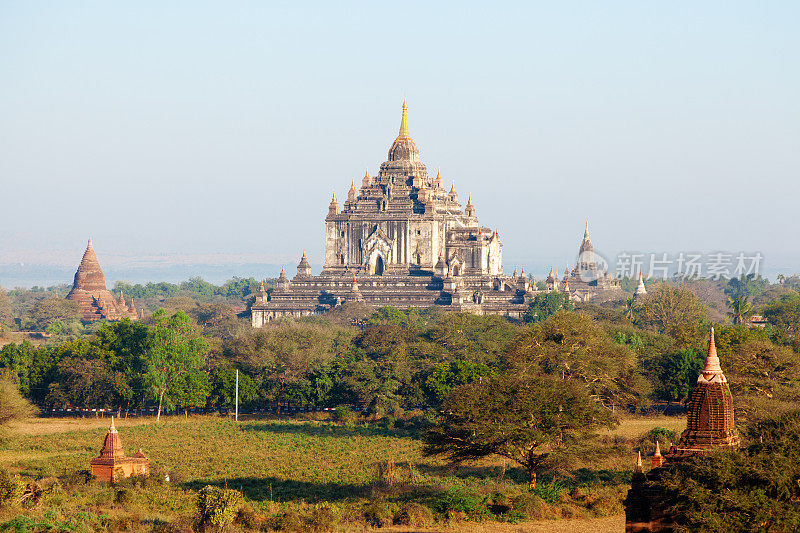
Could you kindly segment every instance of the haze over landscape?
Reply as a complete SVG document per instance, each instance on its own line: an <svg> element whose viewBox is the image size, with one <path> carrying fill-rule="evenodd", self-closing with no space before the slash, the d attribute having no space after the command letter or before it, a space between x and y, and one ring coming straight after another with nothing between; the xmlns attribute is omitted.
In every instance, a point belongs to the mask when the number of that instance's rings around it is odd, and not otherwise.
<svg viewBox="0 0 800 533"><path fill-rule="evenodd" d="M262 4L189 2L112 5L101 2L39 6L19 2L0 6L0 117L0 183L5 201L0 214L0 286L69 283L90 235L110 281L176 280L199 274L216 282L234 275L264 277L295 266L304 249L317 271L322 263L324 216L333 190L343 198L352 179L359 180L366 168L375 175L398 129L401 98L408 97L410 129L430 173L440 167L446 184L454 180L463 202L471 192L481 221L501 232L506 270L524 265L538 277L574 258L588 216L596 248L611 261L617 252L762 252L766 275L797 272L800 252L785 239L800 232L800 221L792 216L798 192L800 129L797 3L772 1L769 11L757 4L721 2L694 4L616 3L512 3L498 6L463 3Z"/></svg>

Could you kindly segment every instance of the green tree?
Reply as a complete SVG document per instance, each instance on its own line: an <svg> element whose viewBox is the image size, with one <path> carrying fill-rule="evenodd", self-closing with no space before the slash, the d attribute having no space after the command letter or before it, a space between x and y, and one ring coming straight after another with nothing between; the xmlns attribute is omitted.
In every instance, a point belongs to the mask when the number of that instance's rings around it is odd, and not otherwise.
<svg viewBox="0 0 800 533"><path fill-rule="evenodd" d="M210 406L231 408L234 407L235 399L236 369L231 366L226 365L214 367L209 373L211 392L210 390L209 402ZM255 401L258 397L258 393L256 385L252 379L245 372L239 371L239 397L240 405L245 405Z"/></svg>
<svg viewBox="0 0 800 533"><path fill-rule="evenodd" d="M697 378L703 367L705 356L702 350L695 348L687 348L681 350L659 354L647 366L654 379L654 393L662 400L682 402L686 401L696 385Z"/></svg>
<svg viewBox="0 0 800 533"><path fill-rule="evenodd" d="M34 415L35 410L26 399L22 397L15 383L3 377L0 377L0 425L4 425L12 421L23 419Z"/></svg>
<svg viewBox="0 0 800 533"><path fill-rule="evenodd" d="M528 474L530 487L535 487L538 471L555 451L564 454L581 450L580 444L591 438L594 430L601 427L611 427L614 421L610 412L590 399L584 388L574 383L566 383L548 378L515 379L508 376L501 376L496 378L461 386L453 390L442 406L437 423L424 434L424 452L428 455L443 455L455 463L478 460L493 455L503 456L521 465Z"/></svg>
<svg viewBox="0 0 800 533"><path fill-rule="evenodd" d="M657 288L641 298L639 305L640 321L642 325L650 326L662 333L675 337L681 337L685 335L687 330L696 329L697 325L707 317L707 310L694 293L684 286L675 286L665 283L660 283Z"/></svg>
<svg viewBox="0 0 800 533"><path fill-rule="evenodd" d="M36 302L26 318L24 322L24 327L31 330L42 331L46 330L48 326L56 322L62 322L66 323L81 320L81 315L77 302L56 297L48 297Z"/></svg>
<svg viewBox="0 0 800 533"><path fill-rule="evenodd" d="M649 385L638 372L636 354L628 346L617 343L604 328L589 317L577 312L560 311L556 315L525 330L508 348L505 357L505 365L509 372L522 376L548 375L561 380L578 382L607 406L617 405L634 406L642 394L649 392Z"/></svg>
<svg viewBox="0 0 800 533"><path fill-rule="evenodd" d="M176 401L184 400L185 391L180 390L182 386L201 384L201 378L196 375L204 373L205 359L207 344L196 331L189 316L181 311L169 316L162 308L152 315L153 324L150 330L145 357L145 381L153 397L158 398L158 409L157 420L159 420L163 405L174 408Z"/></svg>
<svg viewBox="0 0 800 533"><path fill-rule="evenodd" d="M573 305L567 294L560 292L548 292L538 294L535 296L524 316L525 323L533 323L542 321L554 315L560 310L572 310Z"/></svg>
<svg viewBox="0 0 800 533"><path fill-rule="evenodd" d="M5 290L0 287L0 334L11 325L13 318L13 308L11 300Z"/></svg>
<svg viewBox="0 0 800 533"><path fill-rule="evenodd" d="M453 389L459 386L479 381L490 376L494 372L485 364L462 360L456 360L448 363L440 363L433 368L425 380L424 388L433 405L438 405L443 402Z"/></svg>

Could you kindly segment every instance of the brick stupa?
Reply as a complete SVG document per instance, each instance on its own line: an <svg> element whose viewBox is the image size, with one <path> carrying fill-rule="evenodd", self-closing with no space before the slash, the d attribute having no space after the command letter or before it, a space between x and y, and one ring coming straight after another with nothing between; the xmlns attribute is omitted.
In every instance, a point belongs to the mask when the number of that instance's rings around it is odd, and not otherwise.
<svg viewBox="0 0 800 533"><path fill-rule="evenodd" d="M722 448L738 448L741 441L735 425L732 395L726 378L721 368L715 344L714 331L712 327L704 367L697 379L697 384L690 398L686 428L682 433L678 443L670 447L669 451L662 456L658 442L652 461L653 469L645 473L639 456L633 475L632 485L624 502L626 514L626 533L649 533L673 531L673 521L662 505L662 496L647 482L659 479L674 465L689 458L705 455Z"/></svg>
<svg viewBox="0 0 800 533"><path fill-rule="evenodd" d="M111 320L118 320L124 318L137 319L138 315L132 300L129 306L121 292L117 299L107 289L104 275L94 251L91 238L89 239L87 247L74 278L73 286L66 299L74 301L78 304L84 321L92 321L104 319Z"/></svg>
<svg viewBox="0 0 800 533"><path fill-rule="evenodd" d="M120 479L136 475L149 475L149 459L143 453L141 449L132 457L126 457L119 434L115 427L113 416L111 424L104 441L99 457L93 458L90 462L92 475L97 481L115 482Z"/></svg>

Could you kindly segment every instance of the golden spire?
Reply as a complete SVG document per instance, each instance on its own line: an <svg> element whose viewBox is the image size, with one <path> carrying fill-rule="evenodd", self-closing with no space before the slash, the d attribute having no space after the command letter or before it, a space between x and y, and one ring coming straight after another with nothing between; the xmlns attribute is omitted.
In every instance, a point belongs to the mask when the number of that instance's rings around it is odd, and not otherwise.
<svg viewBox="0 0 800 533"><path fill-rule="evenodd" d="M471 192L468 197L467 207L468 206L472 206L471 196Z"/></svg>
<svg viewBox="0 0 800 533"><path fill-rule="evenodd" d="M355 187L354 180L351 180L351 190L355 190Z"/></svg>
<svg viewBox="0 0 800 533"><path fill-rule="evenodd" d="M337 200L336 195L334 190L332 197L331 203L337 203Z"/></svg>
<svg viewBox="0 0 800 533"><path fill-rule="evenodd" d="M408 121L406 101L404 97L402 109L402 116L401 123L397 140L411 140L408 127Z"/></svg>
<svg viewBox="0 0 800 533"><path fill-rule="evenodd" d="M450 193L451 194L455 194L455 182L453 181L451 186Z"/></svg>
<svg viewBox="0 0 800 533"><path fill-rule="evenodd" d="M364 178L366 179L370 179L368 178L370 177L368 169L366 169Z"/></svg>

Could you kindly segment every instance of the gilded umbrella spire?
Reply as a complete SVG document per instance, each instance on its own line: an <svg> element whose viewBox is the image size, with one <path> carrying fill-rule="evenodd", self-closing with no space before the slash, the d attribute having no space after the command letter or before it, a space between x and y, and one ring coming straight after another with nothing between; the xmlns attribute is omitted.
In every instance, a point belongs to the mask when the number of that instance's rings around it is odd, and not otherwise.
<svg viewBox="0 0 800 533"><path fill-rule="evenodd" d="M402 109L402 116L401 123L399 131L398 140L405 139L411 140L408 127L408 122L407 107L405 97L404 99Z"/></svg>

